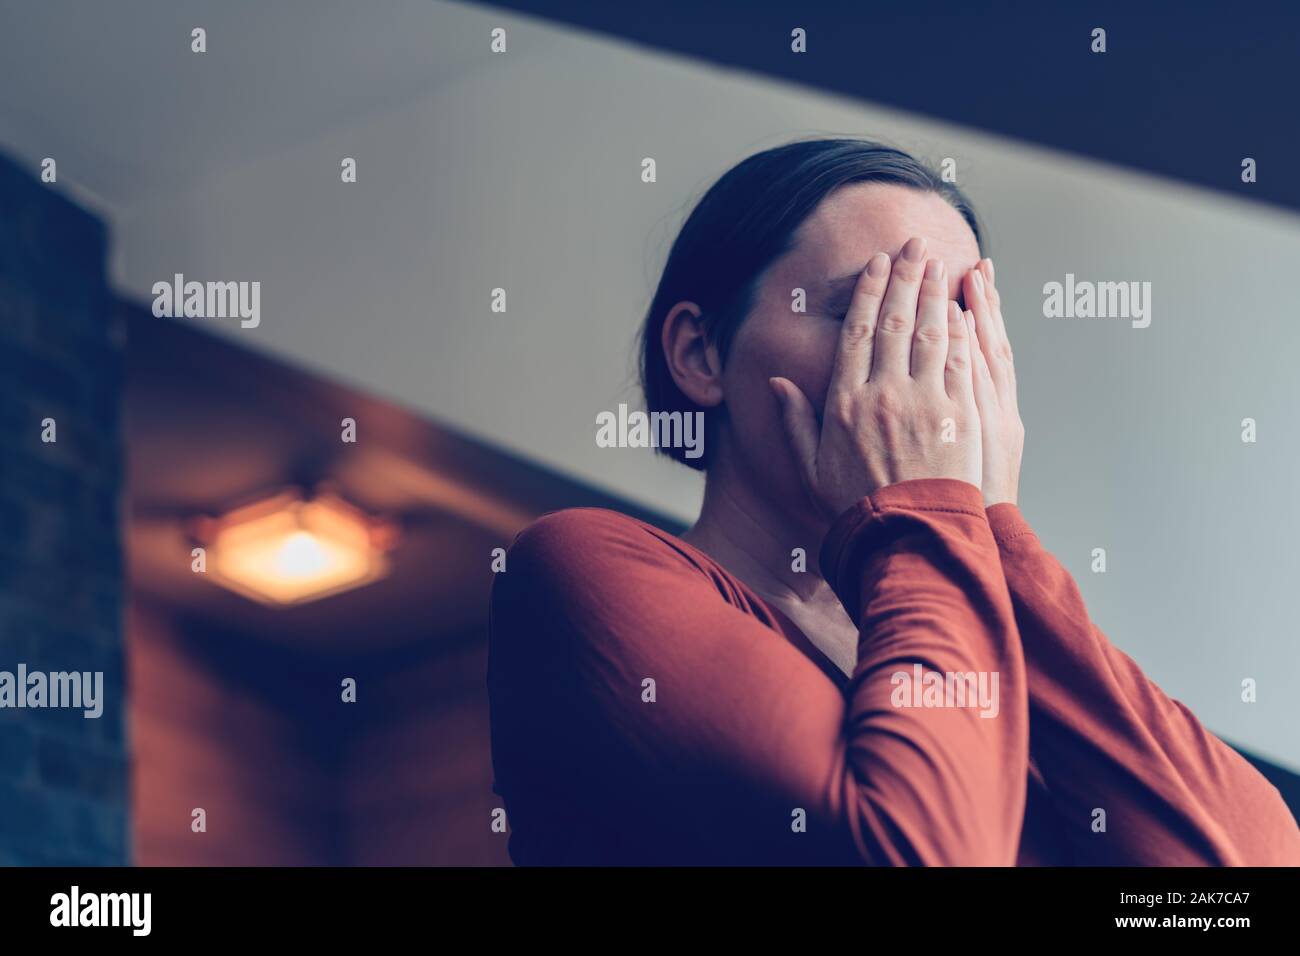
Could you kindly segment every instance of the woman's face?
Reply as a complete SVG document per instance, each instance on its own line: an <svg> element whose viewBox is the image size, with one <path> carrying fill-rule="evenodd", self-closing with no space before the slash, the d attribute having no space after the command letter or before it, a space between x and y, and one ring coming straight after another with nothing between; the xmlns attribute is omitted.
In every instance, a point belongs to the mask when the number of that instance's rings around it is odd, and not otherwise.
<svg viewBox="0 0 1300 956"><path fill-rule="evenodd" d="M790 459L779 408L767 380L773 376L783 376L799 386L821 417L843 319L859 274L873 255L883 250L895 261L905 243L914 235L927 239L927 257L941 259L947 266L950 296L959 301L962 276L979 261L979 249L974 234L959 212L938 195L892 184L866 183L844 186L829 195L796 232L794 248L767 269L751 311L735 334L721 375L728 425L723 441L740 475L754 476L769 486L765 491L788 503L800 487L798 474ZM794 289L806 290L805 312L792 312Z"/></svg>

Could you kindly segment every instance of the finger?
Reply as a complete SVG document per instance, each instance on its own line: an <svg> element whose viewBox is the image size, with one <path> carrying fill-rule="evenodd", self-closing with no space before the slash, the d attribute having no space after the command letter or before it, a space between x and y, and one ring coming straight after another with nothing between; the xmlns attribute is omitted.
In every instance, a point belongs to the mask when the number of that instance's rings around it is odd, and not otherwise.
<svg viewBox="0 0 1300 956"><path fill-rule="evenodd" d="M972 379L971 344L969 331L961 309L955 301L947 300L946 339L947 345L945 362L943 366L943 379L945 391L952 400L974 402Z"/></svg>
<svg viewBox="0 0 1300 956"><path fill-rule="evenodd" d="M887 290L880 308L880 317L877 325L871 374L893 375L901 377L910 375L912 339L918 295L924 269L926 241L915 236L905 244L893 265Z"/></svg>
<svg viewBox="0 0 1300 956"><path fill-rule="evenodd" d="M985 277L987 281L985 284L986 294L995 319L995 325L1000 335L1000 345L997 351L1002 360L1009 387L1004 394L999 397L1004 407L1015 408L1017 401L1016 375L1013 352L1001 307L1000 295L993 281L993 264L991 259L985 259L986 270Z"/></svg>
<svg viewBox="0 0 1300 956"><path fill-rule="evenodd" d="M949 352L949 304L946 268L941 259L930 259L927 263L919 293L915 327L912 344L910 373L914 379L931 382L937 386L943 379L945 363Z"/></svg>
<svg viewBox="0 0 1300 956"><path fill-rule="evenodd" d="M1009 362L1011 354L1009 339L1000 306L1000 295L995 285L993 264L991 259L985 257L980 264L985 295L991 309L993 320L993 324L996 330L995 351Z"/></svg>
<svg viewBox="0 0 1300 956"><path fill-rule="evenodd" d="M778 376L768 379L781 408L783 425L791 450L795 457L801 475L808 488L815 487L817 453L820 437L820 433L813 407L801 390L790 380Z"/></svg>
<svg viewBox="0 0 1300 956"><path fill-rule="evenodd" d="M996 412L998 399L996 391L978 334L977 324L973 311L967 310L964 314L964 320L969 330L972 365L973 390L981 420L985 420Z"/></svg>
<svg viewBox="0 0 1300 956"><path fill-rule="evenodd" d="M880 252L870 259L856 283L851 302L842 327L829 387L832 394L854 393L869 377L878 316L890 273L890 260L886 253Z"/></svg>
<svg viewBox="0 0 1300 956"><path fill-rule="evenodd" d="M973 315L983 358L990 372L993 381L1000 393L1008 388L1009 380L1000 348L1001 336L996 325L993 311L986 294L988 287L981 269L975 268L965 275L963 288L965 301Z"/></svg>

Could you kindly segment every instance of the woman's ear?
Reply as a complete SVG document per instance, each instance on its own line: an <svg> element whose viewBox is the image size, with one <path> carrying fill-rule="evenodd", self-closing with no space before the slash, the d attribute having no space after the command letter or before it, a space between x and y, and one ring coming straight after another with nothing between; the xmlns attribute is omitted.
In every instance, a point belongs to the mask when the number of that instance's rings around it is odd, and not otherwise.
<svg viewBox="0 0 1300 956"><path fill-rule="evenodd" d="M668 370L680 391L698 406L707 408L720 404L723 398L722 379L722 363L715 344L709 341L703 315L695 303L683 300L672 307L662 326L661 342Z"/></svg>

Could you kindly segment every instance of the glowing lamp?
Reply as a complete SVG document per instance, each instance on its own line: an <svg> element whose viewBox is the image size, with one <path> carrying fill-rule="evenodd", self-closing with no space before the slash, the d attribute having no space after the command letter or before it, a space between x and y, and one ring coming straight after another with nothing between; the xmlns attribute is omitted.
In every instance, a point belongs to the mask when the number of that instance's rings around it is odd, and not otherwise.
<svg viewBox="0 0 1300 956"><path fill-rule="evenodd" d="M390 567L385 553L395 541L395 528L368 516L330 492L307 499L295 488L272 497L234 510L218 518L201 520L196 535L205 548L207 572L222 586L264 604L282 606L299 604L362 586L385 577Z"/></svg>

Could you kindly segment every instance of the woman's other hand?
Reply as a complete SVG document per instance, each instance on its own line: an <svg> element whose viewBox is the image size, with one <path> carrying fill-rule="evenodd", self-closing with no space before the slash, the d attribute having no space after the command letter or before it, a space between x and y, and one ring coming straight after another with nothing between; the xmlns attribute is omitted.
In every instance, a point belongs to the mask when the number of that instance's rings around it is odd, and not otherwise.
<svg viewBox="0 0 1300 956"><path fill-rule="evenodd" d="M859 500L888 485L921 478L950 478L982 486L980 419L974 394L972 325L948 295L946 268L941 259L927 259L924 239L911 238L892 267L888 255L877 252L860 275L841 332L820 428L811 402L791 380L776 377L770 381L781 405L786 432L811 498L832 520Z"/></svg>

